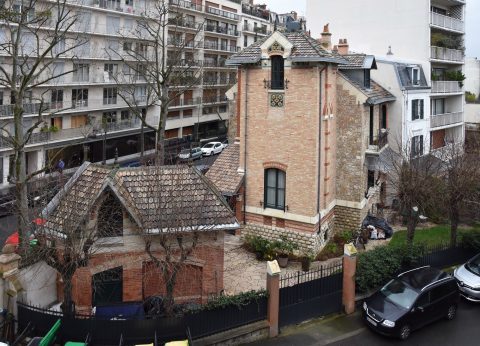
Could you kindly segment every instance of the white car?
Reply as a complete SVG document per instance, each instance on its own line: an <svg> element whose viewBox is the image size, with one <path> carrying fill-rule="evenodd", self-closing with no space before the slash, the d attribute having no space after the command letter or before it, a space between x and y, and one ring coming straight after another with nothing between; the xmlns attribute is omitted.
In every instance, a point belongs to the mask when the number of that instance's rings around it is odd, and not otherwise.
<svg viewBox="0 0 480 346"><path fill-rule="evenodd" d="M460 294L468 300L475 302L480 302L480 254L478 254L463 265L462 265L455 270L454 276L457 281L460 290Z"/></svg>
<svg viewBox="0 0 480 346"><path fill-rule="evenodd" d="M212 155L221 153L223 149L223 146L221 142L210 142L206 144L201 148L201 149L204 156L212 156Z"/></svg>

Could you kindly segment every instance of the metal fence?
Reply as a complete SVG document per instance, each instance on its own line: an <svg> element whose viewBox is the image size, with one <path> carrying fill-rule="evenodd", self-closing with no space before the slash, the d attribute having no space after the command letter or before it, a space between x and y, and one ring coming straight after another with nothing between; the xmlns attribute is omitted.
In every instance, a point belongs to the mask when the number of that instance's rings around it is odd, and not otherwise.
<svg viewBox="0 0 480 346"><path fill-rule="evenodd" d="M429 265L441 269L455 265L464 263L475 255L476 251L472 248L466 247L462 244L453 247L449 244L439 244L426 248L423 255L419 259L415 260L412 266L420 266Z"/></svg>
<svg viewBox="0 0 480 346"><path fill-rule="evenodd" d="M187 327L192 338L197 339L266 319L267 315L267 297L262 297L245 305L237 306L233 305L212 310L206 310L180 317L164 318L151 318L120 320L101 319L88 315L78 315L74 317L65 317L62 313L18 303L18 329L19 333L28 327L32 330L32 335L41 336L46 334L58 319L62 321L57 336L57 342L64 343L68 341L83 341L89 338L91 345L119 345L121 338L124 345L151 343L155 338L159 344L174 340L187 339Z"/></svg>
<svg viewBox="0 0 480 346"><path fill-rule="evenodd" d="M321 266L320 268L307 272L300 272L283 276L280 281L280 307L279 326L285 326L291 324L298 323L313 318L340 311L342 306L343 263L340 261L327 266Z"/></svg>

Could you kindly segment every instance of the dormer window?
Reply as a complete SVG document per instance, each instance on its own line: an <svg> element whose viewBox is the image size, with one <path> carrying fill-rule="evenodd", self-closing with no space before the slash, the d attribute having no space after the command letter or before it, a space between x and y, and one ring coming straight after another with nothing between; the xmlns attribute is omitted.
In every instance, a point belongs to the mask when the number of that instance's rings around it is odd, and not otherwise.
<svg viewBox="0 0 480 346"><path fill-rule="evenodd" d="M412 69L412 84L416 86L420 84L420 73L419 68L415 67L413 68Z"/></svg>
<svg viewBox="0 0 480 346"><path fill-rule="evenodd" d="M369 69L365 69L364 72L364 87L368 89L372 88L371 87L370 69L369 71Z"/></svg>
<svg viewBox="0 0 480 346"><path fill-rule="evenodd" d="M271 56L271 89L276 90L283 90L284 88L284 61L283 56L277 55L273 55L275 56Z"/></svg>

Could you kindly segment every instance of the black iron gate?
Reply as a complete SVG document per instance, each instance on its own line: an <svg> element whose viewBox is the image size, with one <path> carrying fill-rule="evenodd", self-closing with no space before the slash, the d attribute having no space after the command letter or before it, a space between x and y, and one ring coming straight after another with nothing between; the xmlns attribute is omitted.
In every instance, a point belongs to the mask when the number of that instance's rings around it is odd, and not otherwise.
<svg viewBox="0 0 480 346"><path fill-rule="evenodd" d="M279 323L280 327L301 322L313 318L322 316L340 311L342 307L343 266L341 261L328 266L321 266L320 268L307 272L292 273L282 277L280 283L280 310Z"/></svg>

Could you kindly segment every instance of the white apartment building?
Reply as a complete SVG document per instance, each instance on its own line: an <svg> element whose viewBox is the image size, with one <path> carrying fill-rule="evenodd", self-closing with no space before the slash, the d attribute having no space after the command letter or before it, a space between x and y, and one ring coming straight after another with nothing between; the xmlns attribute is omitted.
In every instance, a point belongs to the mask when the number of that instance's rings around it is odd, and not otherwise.
<svg viewBox="0 0 480 346"><path fill-rule="evenodd" d="M465 65L465 74L466 78L465 83L465 91L469 92L474 93L477 98L480 96L480 60L477 58L466 58Z"/></svg>
<svg viewBox="0 0 480 346"><path fill-rule="evenodd" d="M112 159L117 153L120 157L140 152L141 121L134 116L120 96L115 80L122 80L122 75L127 73L118 56L129 57L125 50L143 51L149 49L138 40L138 35L133 35L137 22L148 9L154 4L153 0L68 0L68 8L79 18L71 29L72 37L85 42L52 63L55 74L73 71L32 90L31 99L26 101L26 128L38 117L39 99L44 100L44 112L51 115L47 123L43 124L32 136L27 146L27 174L44 167L46 162L62 150L60 157L65 161L67 167L75 167L81 163L85 145L88 149L89 160L95 162L102 161L105 152L107 159ZM203 68L200 82L187 90L170 105L166 128L166 138L180 138L190 135L197 139L213 137L226 133L226 121L229 117L225 93L236 81L236 69L225 66L225 59L239 50L240 26L242 22L242 11L241 0L190 1L168 0L169 14L172 18L179 14L183 17L182 22L172 21L168 35L186 41L194 37L195 43L183 53L183 59L197 62L199 68ZM7 185L12 174L12 149L8 142L0 139L0 186ZM9 90L0 90L0 125L9 131L13 129ZM147 94L145 81L140 76L131 81L135 86L135 99L141 101ZM147 122L155 125L158 121L157 107L141 108L141 112L147 112ZM152 149L154 145L154 133L145 129L145 149ZM59 42L57 49L68 49L69 42ZM0 37L8 39L4 24ZM21 11L21 0L16 8ZM128 42L130 34L133 42ZM117 56L108 52L118 52ZM25 40L33 39L26 35ZM173 45L166 50L174 49Z"/></svg>
<svg viewBox="0 0 480 346"><path fill-rule="evenodd" d="M393 52L395 58L416 62L422 65L427 83L431 88L429 96L430 102L425 103L423 112L430 117L430 122L423 118L425 127L423 132L430 131L431 147L438 150L452 141L464 141L464 91L462 77L464 69L464 49L463 45L465 32L465 0L417 0L413 1L397 0L365 0L361 1L351 0L307 0L307 13L309 26L314 36L318 36L321 32L324 24L329 23L331 31L338 35L337 39L347 38L353 51L385 56L389 51ZM381 82L377 74L376 78Z"/></svg>
<svg viewBox="0 0 480 346"><path fill-rule="evenodd" d="M273 30L273 20L271 16L271 12L266 8L266 5L257 5L253 3L253 0L242 0L242 29L240 42L242 49L249 46L254 43L259 39L268 36Z"/></svg>

